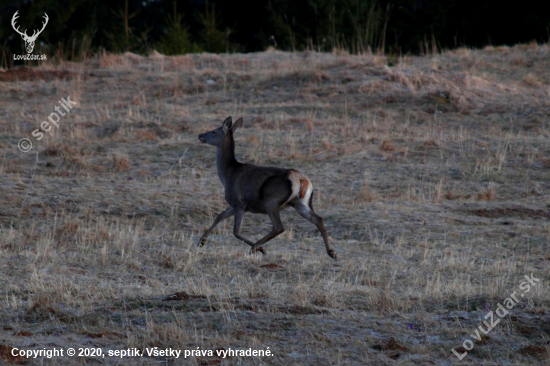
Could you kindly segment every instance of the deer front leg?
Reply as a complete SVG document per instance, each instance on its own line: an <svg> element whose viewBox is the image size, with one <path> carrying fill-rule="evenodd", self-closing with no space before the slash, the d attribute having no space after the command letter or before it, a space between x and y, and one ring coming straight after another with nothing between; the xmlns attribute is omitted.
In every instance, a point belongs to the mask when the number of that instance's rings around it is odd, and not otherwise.
<svg viewBox="0 0 550 366"><path fill-rule="evenodd" d="M255 243L250 240L246 238L240 234L240 229L242 222L242 221L244 214L244 210L238 208L235 212L234 235L237 238L243 241L249 245L253 247L254 247ZM256 250L264 254L265 256L266 252L263 248L260 247L256 249Z"/></svg>
<svg viewBox="0 0 550 366"><path fill-rule="evenodd" d="M275 206L274 210L268 211L268 214L272 222L273 226L272 231L262 239L252 245L251 254L256 253L254 252L259 251L265 254L264 250L261 246L268 241L274 238L279 235L285 231L284 227L280 218L280 208Z"/></svg>
<svg viewBox="0 0 550 366"><path fill-rule="evenodd" d="M224 211L217 216L210 228L207 229L200 239L198 245L200 247L204 246L207 240L207 238L214 228L222 221L234 215L236 210L232 207L230 207Z"/></svg>

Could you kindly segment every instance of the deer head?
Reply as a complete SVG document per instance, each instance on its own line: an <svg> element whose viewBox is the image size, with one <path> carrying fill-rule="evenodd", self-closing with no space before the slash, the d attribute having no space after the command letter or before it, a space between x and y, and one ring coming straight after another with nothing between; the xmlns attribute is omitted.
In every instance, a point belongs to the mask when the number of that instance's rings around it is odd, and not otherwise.
<svg viewBox="0 0 550 366"><path fill-rule="evenodd" d="M34 30L32 36L28 36L26 33L27 29L23 32L19 31L19 26L16 27L16 20L18 17L18 12L17 10L12 19L11 23L14 30L21 35L25 43L25 46L27 53L32 53L36 40L38 36L45 28L47 24L49 19L46 12L44 16L45 20L41 30Z"/></svg>

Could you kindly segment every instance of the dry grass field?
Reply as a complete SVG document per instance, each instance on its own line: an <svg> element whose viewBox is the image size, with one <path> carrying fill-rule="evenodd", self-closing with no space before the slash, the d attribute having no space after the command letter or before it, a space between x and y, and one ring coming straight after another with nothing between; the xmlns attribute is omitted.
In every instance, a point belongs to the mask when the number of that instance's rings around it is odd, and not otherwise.
<svg viewBox="0 0 550 366"><path fill-rule="evenodd" d="M122 365L549 365L550 351L550 46L532 44L476 50L463 49L421 57L354 56L341 54L267 52L255 54L163 56L101 55L82 63L43 64L37 68L23 68L0 71L0 364L55 365L105 364ZM235 134L237 158L242 162L299 169L312 180L316 193L314 207L324 219L339 261L329 259L317 229L290 209L281 215L287 231L266 245L267 255L248 255L249 246L232 236L232 218L219 225L204 248L195 247L199 237L226 205L215 165L215 148L198 142L198 134L220 126L226 116L244 117L244 127ZM131 349L211 350L214 355L184 357L68 357L27 359L11 355L13 347L24 350L99 348L104 352ZM31 135L66 96L79 103L38 141ZM519 301L488 334L473 338L475 331L515 290ZM242 234L259 240L272 228L267 216L246 214ZM216 357L216 350L265 350L269 347L272 357ZM521 283L531 274L541 280L520 298ZM25 136L34 143L31 152L20 152L16 143ZM474 348L460 361L451 350L463 355L465 340L471 340Z"/></svg>

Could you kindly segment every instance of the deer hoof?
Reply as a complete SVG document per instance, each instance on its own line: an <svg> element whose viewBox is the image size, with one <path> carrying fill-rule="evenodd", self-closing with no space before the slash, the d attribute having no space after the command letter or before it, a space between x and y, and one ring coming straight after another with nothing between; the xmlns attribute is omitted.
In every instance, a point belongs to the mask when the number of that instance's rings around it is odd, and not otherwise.
<svg viewBox="0 0 550 366"><path fill-rule="evenodd" d="M328 250L328 255L335 260L337 260L337 256L335 252L333 251L335 250L330 250L329 252Z"/></svg>
<svg viewBox="0 0 550 366"><path fill-rule="evenodd" d="M200 247L204 246L207 240L208 239L204 237L200 239L197 245L199 247Z"/></svg>
<svg viewBox="0 0 550 366"><path fill-rule="evenodd" d="M264 248L260 247L258 248L251 248L250 253L250 255L254 254L258 252L260 252L264 255L266 255L266 250Z"/></svg>

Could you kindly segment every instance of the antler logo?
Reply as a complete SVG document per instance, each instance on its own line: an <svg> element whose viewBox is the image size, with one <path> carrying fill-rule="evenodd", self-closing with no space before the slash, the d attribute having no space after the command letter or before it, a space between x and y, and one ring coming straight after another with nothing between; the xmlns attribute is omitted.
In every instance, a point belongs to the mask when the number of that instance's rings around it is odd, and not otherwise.
<svg viewBox="0 0 550 366"><path fill-rule="evenodd" d="M16 20L18 17L18 12L17 10L12 19L11 23L14 30L21 35L25 43L25 47L28 54L32 52L37 38L40 33L44 30L47 24L49 19L46 12L44 16L45 20L41 30L34 30L32 36L28 36L26 33L27 29L23 32L19 31L19 25L16 29Z"/></svg>

